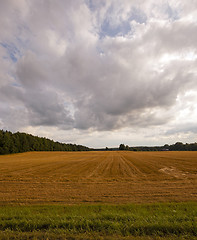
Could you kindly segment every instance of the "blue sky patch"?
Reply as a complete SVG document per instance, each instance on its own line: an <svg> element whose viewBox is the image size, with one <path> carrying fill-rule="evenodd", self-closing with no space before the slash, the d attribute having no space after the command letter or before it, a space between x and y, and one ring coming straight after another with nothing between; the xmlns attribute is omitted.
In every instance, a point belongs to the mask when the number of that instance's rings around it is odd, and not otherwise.
<svg viewBox="0 0 197 240"><path fill-rule="evenodd" d="M14 44L10 43L0 43L1 46L5 48L9 57L13 62L17 62L18 57L20 56L20 52L16 46Z"/></svg>
<svg viewBox="0 0 197 240"><path fill-rule="evenodd" d="M106 36L114 37L119 35L120 36L124 36L128 34L128 33L132 31L131 21L135 21L138 23L143 24L141 23L146 23L147 19L146 15L139 9L134 7L131 10L130 15L126 21L122 21L119 25L115 25L111 24L110 19L106 18L101 26L100 37L101 38L105 37ZM112 9L107 10L110 12L111 10Z"/></svg>
<svg viewBox="0 0 197 240"><path fill-rule="evenodd" d="M119 25L115 27L111 27L111 26L108 20L105 20L101 27L100 37L103 38L101 37L109 36L114 37L118 35L126 35L131 29L130 23L128 22L123 22Z"/></svg>
<svg viewBox="0 0 197 240"><path fill-rule="evenodd" d="M168 14L168 18L173 20L174 21L179 19L179 15L177 10L172 8L168 3L166 6L166 13Z"/></svg>

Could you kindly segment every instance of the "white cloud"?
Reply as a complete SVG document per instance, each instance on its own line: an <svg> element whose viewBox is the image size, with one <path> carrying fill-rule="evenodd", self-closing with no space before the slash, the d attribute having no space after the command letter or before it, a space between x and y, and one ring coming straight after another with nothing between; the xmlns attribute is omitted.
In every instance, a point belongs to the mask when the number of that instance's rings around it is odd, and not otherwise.
<svg viewBox="0 0 197 240"><path fill-rule="evenodd" d="M196 92L196 83L197 51L196 46L197 38L196 7L194 1L172 1L160 0L156 2L152 0L146 1L129 0L119 1L66 1L60 0L36 1L21 0L16 2L11 0L0 3L0 28L1 32L0 49L0 126L15 131L22 129L36 133L46 134L53 129L53 138L59 140L59 134L70 136L71 140L95 146L97 140L99 146L106 145L111 146L110 141L115 144L124 138L129 141L130 135L125 132L132 132L137 142L147 143L149 134L155 132L154 137L149 137L152 144L167 141L166 132L173 134L179 124L178 133L184 132L186 128L185 124L195 125L197 109L193 107L197 99L189 97L192 91ZM192 126L189 132L197 133ZM60 137L64 141L68 141L65 137ZM91 141L95 137L95 144ZM189 114L191 119L187 121ZM105 138L103 144L101 138ZM134 144L133 139L129 143Z"/></svg>

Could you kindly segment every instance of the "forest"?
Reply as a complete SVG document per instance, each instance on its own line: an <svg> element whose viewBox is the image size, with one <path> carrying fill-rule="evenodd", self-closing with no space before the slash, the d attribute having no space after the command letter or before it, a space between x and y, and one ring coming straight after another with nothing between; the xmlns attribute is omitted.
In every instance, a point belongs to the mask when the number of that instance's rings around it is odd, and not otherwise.
<svg viewBox="0 0 197 240"><path fill-rule="evenodd" d="M197 143L185 143L185 144L181 142L177 142L174 144L170 144L172 145L166 144L163 146L145 146L129 147L128 145L120 144L119 149L120 150L138 151L197 151Z"/></svg>
<svg viewBox="0 0 197 240"><path fill-rule="evenodd" d="M30 134L17 132L13 133L9 131L0 130L0 155L5 154L15 153L19 153L31 151L91 151L89 150L96 151L109 151L107 150L114 151L120 150L133 151L197 151L197 143L187 143L177 142L171 145L166 144L163 146L143 146L129 147L128 145L120 144L119 148L108 148L108 147L100 149L96 149L85 147L87 146L73 144L69 143L69 144L57 142L43 137L34 136Z"/></svg>
<svg viewBox="0 0 197 240"><path fill-rule="evenodd" d="M30 134L17 132L13 133L9 131L0 130L0 154L20 153L24 152L33 151L88 151L89 149L90 148L81 145L71 144L67 144L63 143L55 142L52 140L42 137L34 136Z"/></svg>
<svg viewBox="0 0 197 240"><path fill-rule="evenodd" d="M181 142L177 142L174 144L170 144L172 145L166 144L162 146L129 146L124 144L120 144L119 147L120 148L108 148L108 147L100 149L97 149L97 151L119 151L117 150L124 151L197 151L197 143L185 143L185 144Z"/></svg>

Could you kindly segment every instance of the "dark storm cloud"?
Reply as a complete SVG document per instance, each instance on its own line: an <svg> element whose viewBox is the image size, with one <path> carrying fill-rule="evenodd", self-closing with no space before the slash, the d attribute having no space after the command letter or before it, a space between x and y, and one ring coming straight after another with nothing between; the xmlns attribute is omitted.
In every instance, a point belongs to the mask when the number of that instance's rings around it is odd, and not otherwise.
<svg viewBox="0 0 197 240"><path fill-rule="evenodd" d="M72 123L73 123L72 117L69 116L69 112L68 112L63 104L58 101L58 97L57 94L52 91L47 91L43 90L39 91L38 90L34 91L31 91L28 95L25 95L25 105L29 111L29 121L31 125L38 126L57 126L64 129L72 127Z"/></svg>
<svg viewBox="0 0 197 240"><path fill-rule="evenodd" d="M21 0L19 6L13 0L0 3L4 10L3 16L8 20L3 19L0 28L4 33L0 47L1 63L4 67L0 71L0 83L1 117L2 127L13 124L12 116L16 119L17 124L16 129L20 124L19 118L24 118L20 125L43 126L56 126L62 129L83 129L106 130L116 129L129 126L145 127L165 124L174 117L169 109L176 104L177 96L191 89L196 89L196 70L197 64L195 59L197 36L197 25L181 16L178 16L178 7L174 2L162 11L163 1L159 1L158 6L151 11L152 2L138 4L138 1L125 1L124 4L120 1L99 2L90 1L88 6L86 1L29 1ZM6 47L6 42L12 42L18 54L14 61ZM189 1L188 7L193 3Z"/></svg>

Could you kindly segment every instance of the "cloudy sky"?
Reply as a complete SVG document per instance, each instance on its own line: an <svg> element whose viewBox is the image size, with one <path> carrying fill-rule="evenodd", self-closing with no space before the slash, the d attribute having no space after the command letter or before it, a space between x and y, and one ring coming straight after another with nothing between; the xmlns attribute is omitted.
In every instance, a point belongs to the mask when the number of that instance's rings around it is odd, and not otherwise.
<svg viewBox="0 0 197 240"><path fill-rule="evenodd" d="M20 131L50 138L57 141L81 144L91 147L104 147L118 146L121 142L131 146L144 145L162 145L166 143L170 144L178 141L187 142L197 142L197 9L196 0L96 0L0 0L0 129L9 130L13 132Z"/></svg>

